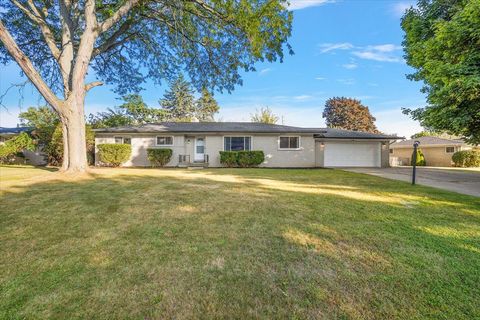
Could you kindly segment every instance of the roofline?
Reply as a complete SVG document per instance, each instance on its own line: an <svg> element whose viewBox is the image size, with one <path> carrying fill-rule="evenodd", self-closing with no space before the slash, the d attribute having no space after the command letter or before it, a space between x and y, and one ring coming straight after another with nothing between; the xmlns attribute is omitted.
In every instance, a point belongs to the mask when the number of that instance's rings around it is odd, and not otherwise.
<svg viewBox="0 0 480 320"><path fill-rule="evenodd" d="M440 147L457 146L471 146L465 143L451 143L449 144L420 144L419 146L420 150L422 147ZM413 144L411 145L399 145L391 144L390 148L413 148Z"/></svg>

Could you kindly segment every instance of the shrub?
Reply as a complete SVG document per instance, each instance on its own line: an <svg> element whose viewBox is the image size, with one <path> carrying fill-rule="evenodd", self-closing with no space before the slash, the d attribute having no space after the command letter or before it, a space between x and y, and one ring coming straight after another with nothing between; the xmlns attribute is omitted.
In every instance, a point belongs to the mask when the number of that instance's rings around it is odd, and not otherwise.
<svg viewBox="0 0 480 320"><path fill-rule="evenodd" d="M426 166L426 161L424 156L421 150L419 149L417 149L416 164L416 166ZM414 164L414 154L412 154L411 163L412 167Z"/></svg>
<svg viewBox="0 0 480 320"><path fill-rule="evenodd" d="M22 151L27 150L33 151L35 147L32 139L29 134L23 132L18 135L8 140L4 144L0 145L0 163L7 163L14 162L16 156L24 158ZM18 155L22 154L22 156Z"/></svg>
<svg viewBox="0 0 480 320"><path fill-rule="evenodd" d="M453 162L455 167L480 167L480 151L470 150L465 150L463 151L458 151L453 154L452 159Z"/></svg>
<svg viewBox="0 0 480 320"><path fill-rule="evenodd" d="M264 160L264 155L263 151L239 151L237 155L237 164L241 167L255 167L261 164Z"/></svg>
<svg viewBox="0 0 480 320"><path fill-rule="evenodd" d="M237 166L237 153L239 152L233 151L220 151L220 163L225 166L228 167L233 167Z"/></svg>
<svg viewBox="0 0 480 320"><path fill-rule="evenodd" d="M162 167L166 165L171 159L173 153L172 149L164 148L148 148L147 151L147 156L149 161L151 162L152 166L157 166Z"/></svg>
<svg viewBox="0 0 480 320"><path fill-rule="evenodd" d="M261 164L264 160L264 155L263 151L220 151L220 160L221 164L227 167L233 167L237 166L244 167L255 167Z"/></svg>
<svg viewBox="0 0 480 320"><path fill-rule="evenodd" d="M101 144L98 145L100 160L104 164L116 167L119 166L130 158L131 152L131 145L127 144Z"/></svg>

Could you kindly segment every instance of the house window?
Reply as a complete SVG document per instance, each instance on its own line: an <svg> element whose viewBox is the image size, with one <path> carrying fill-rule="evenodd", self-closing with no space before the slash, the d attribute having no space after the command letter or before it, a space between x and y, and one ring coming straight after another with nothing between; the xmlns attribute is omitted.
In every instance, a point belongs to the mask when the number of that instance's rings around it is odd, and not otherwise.
<svg viewBox="0 0 480 320"><path fill-rule="evenodd" d="M251 150L251 137L224 137L224 150L227 151L247 151Z"/></svg>
<svg viewBox="0 0 480 320"><path fill-rule="evenodd" d="M299 149L300 144L300 138L297 136L285 136L279 138L279 149Z"/></svg>
<svg viewBox="0 0 480 320"><path fill-rule="evenodd" d="M394 150L393 149L389 149L389 153L392 154L394 153Z"/></svg>
<svg viewBox="0 0 480 320"><path fill-rule="evenodd" d="M115 144L131 144L131 139L130 137L126 137L116 136L115 138L114 136L115 142Z"/></svg>
<svg viewBox="0 0 480 320"><path fill-rule="evenodd" d="M446 153L454 153L455 151L455 147L446 147Z"/></svg>
<svg viewBox="0 0 480 320"><path fill-rule="evenodd" d="M157 136L156 139L156 145L159 146L169 146L173 145L173 137L171 136Z"/></svg>

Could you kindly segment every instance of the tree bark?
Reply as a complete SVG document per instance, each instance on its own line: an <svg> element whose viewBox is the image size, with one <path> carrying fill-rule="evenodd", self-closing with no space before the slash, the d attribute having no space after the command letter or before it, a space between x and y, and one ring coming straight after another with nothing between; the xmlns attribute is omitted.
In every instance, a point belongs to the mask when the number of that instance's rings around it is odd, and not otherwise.
<svg viewBox="0 0 480 320"><path fill-rule="evenodd" d="M62 116L63 120L62 128L65 127L64 134L66 130L67 135L63 137L64 141L64 159L62 168L65 172L74 173L85 172L88 168L86 150L85 117L84 119L84 99L75 99L72 95L72 99L68 99L65 103L65 110Z"/></svg>
<svg viewBox="0 0 480 320"><path fill-rule="evenodd" d="M69 162L68 139L68 129L66 125L65 126L65 122L62 118L62 128L63 148L63 158L61 171L67 171L69 166Z"/></svg>

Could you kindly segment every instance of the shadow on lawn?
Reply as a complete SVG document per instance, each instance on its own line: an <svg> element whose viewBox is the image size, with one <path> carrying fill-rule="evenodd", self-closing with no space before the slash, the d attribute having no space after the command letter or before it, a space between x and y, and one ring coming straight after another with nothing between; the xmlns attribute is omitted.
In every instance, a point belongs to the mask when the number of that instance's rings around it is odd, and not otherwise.
<svg viewBox="0 0 480 320"><path fill-rule="evenodd" d="M216 170L197 172L174 170L144 170L142 175L133 170L126 174L112 170L100 171L81 181L69 181L62 178L27 185L18 184L2 195L0 266L2 289L5 298L0 304L2 314L55 316L60 317L74 313L89 318L125 317L190 318L200 314L210 317L292 317L308 318L333 317L366 318L444 317L453 318L478 316L480 253L480 204L477 199L421 187L411 189L405 184L345 172L246 170Z"/></svg>

